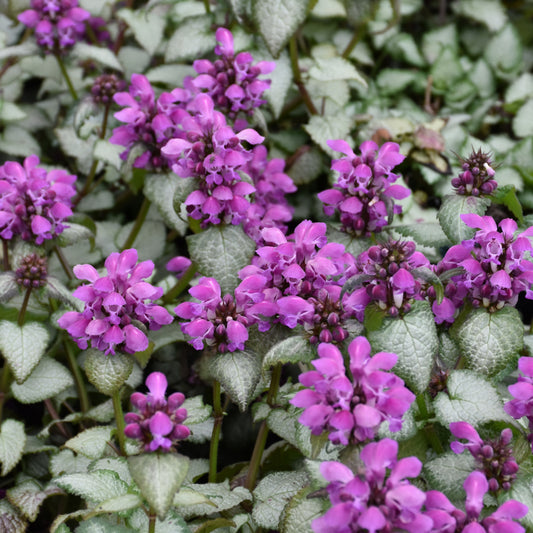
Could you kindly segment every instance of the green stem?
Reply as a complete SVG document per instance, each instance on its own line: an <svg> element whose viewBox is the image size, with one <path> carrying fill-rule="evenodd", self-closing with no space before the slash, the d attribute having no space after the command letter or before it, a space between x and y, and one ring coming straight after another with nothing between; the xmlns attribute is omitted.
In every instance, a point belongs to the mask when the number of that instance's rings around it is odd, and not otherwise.
<svg viewBox="0 0 533 533"><path fill-rule="evenodd" d="M262 423L257 436L252 455L245 484L246 488L251 491L254 489L256 482L269 431L266 420L262 422ZM272 373L270 386L267 396L267 404L271 407L275 406L275 402L279 388L282 368L282 364L278 363L274 368Z"/></svg>
<svg viewBox="0 0 533 533"><path fill-rule="evenodd" d="M426 421L429 417L428 411L424 395L423 393L422 393L417 396L416 397L416 402L420 412L421 418Z"/></svg>
<svg viewBox="0 0 533 533"><path fill-rule="evenodd" d="M142 204L139 212L131 231L123 245L122 250L125 250L131 248L140 231L145 220L150 207L151 203L149 199L145 197Z"/></svg>
<svg viewBox="0 0 533 533"><path fill-rule="evenodd" d="M90 409L90 405L87 390L85 384L76 356L68 339L64 338L64 345L70 368L74 378L80 401L81 412L86 413Z"/></svg>
<svg viewBox="0 0 533 533"><path fill-rule="evenodd" d="M294 81L298 88L304 102L309 112L313 115L319 115L318 111L313 103L307 90L302 80L298 62L298 52L296 39L296 35L293 35L290 40L289 46L291 65L293 73Z"/></svg>
<svg viewBox="0 0 533 533"><path fill-rule="evenodd" d="M189 284L191 280L194 276L197 270L197 266L193 263L192 263L175 285L164 295L162 299L163 303L167 304L175 300L183 291Z"/></svg>
<svg viewBox="0 0 533 533"><path fill-rule="evenodd" d="M221 384L216 379L213 383L213 409L214 423L210 445L208 482L215 483L217 476L218 450L219 442L224 412L223 412L221 402Z"/></svg>
<svg viewBox="0 0 533 533"><path fill-rule="evenodd" d="M353 50L364 34L363 30L359 31L356 30L353 35L350 41L343 52L342 55L343 58L346 59L348 58Z"/></svg>
<svg viewBox="0 0 533 533"><path fill-rule="evenodd" d="M150 508L149 515L149 520L148 533L155 533L156 529L156 515L152 508Z"/></svg>
<svg viewBox="0 0 533 533"><path fill-rule="evenodd" d="M207 14L210 14L211 12L209 0L204 0L204 4L205 8Z"/></svg>
<svg viewBox="0 0 533 533"><path fill-rule="evenodd" d="M126 456L125 439L124 428L125 430L125 424L122 406L120 396L120 388L114 392L112 398L116 424L117 428L116 432L120 450L122 456Z"/></svg>
<svg viewBox="0 0 533 533"><path fill-rule="evenodd" d="M3 253L3 267L4 271L8 271L12 268L10 268L9 255L9 250L7 241L4 239L2 239Z"/></svg>
<svg viewBox="0 0 533 533"><path fill-rule="evenodd" d="M54 250L63 269L69 279L70 280L71 280L75 279L71 268L61 249L58 245L54 245Z"/></svg>
<svg viewBox="0 0 533 533"><path fill-rule="evenodd" d="M18 315L18 319L17 322L20 327L22 327L24 323L25 315L30 296L31 296L32 287L28 287L26 291L23 302Z"/></svg>
<svg viewBox="0 0 533 533"><path fill-rule="evenodd" d="M0 384L0 424L2 421L3 413L3 409L5 401L8 397L10 388L11 376L10 368L5 359L4 360L4 364L1 377Z"/></svg>
<svg viewBox="0 0 533 533"><path fill-rule="evenodd" d="M445 452L444 448L438 436L434 426L432 423L424 425L424 431L425 435L431 446L439 455Z"/></svg>
<svg viewBox="0 0 533 533"><path fill-rule="evenodd" d="M190 217L188 218L189 226L189 227L194 234L197 234L202 232L201 225L200 221Z"/></svg>
<svg viewBox="0 0 533 533"><path fill-rule="evenodd" d="M76 101L78 100L78 96L70 78L67 71L63 61L58 52L55 56L63 76L65 80L72 98Z"/></svg>

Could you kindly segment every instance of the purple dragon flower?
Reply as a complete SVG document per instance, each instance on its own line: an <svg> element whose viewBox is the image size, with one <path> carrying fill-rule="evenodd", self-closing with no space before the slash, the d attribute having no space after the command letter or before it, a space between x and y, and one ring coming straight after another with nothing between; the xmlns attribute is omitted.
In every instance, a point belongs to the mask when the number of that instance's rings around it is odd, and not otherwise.
<svg viewBox="0 0 533 533"><path fill-rule="evenodd" d="M331 168L339 173L333 188L319 193L318 197L324 205L324 213L329 216L333 215L335 210L339 210L342 229L357 236L368 236L374 232L380 232L387 225L389 214L402 212L400 206L392 206L392 199L402 199L409 195L411 191L400 185L392 185L399 177L391 171L394 167L402 162L405 158L399 151L399 144L388 142L379 148L373 141L366 141L360 145L361 156L356 155L345 140L330 140L327 145L334 150L344 153L346 157L333 161Z"/></svg>
<svg viewBox="0 0 533 533"><path fill-rule="evenodd" d="M469 424L465 422L455 422L450 424L450 430L453 435L458 438L467 440L467 444L457 441L453 441L450 446L453 451L458 454L467 449L475 459L480 471L483 471L488 480L489 490L494 493L501 489L505 490L509 490L519 468L512 454L512 448L510 445L512 438L512 432L510 428L505 428L498 439L484 441L473 427Z"/></svg>
<svg viewBox="0 0 533 533"><path fill-rule="evenodd" d="M358 533L365 531L372 533L391 533L395 531L407 531L411 533L427 533L432 531L433 522L431 518L423 513L422 508L426 498L424 492L409 483L408 478L415 478L420 474L422 462L416 457L397 459L398 443L390 439L384 439L378 442L369 443L361 451L360 458L363 464L360 472L356 475L346 466L338 462L323 462L320 467L321 474L329 483L327 489L332 506L324 515L311 523L314 533Z"/></svg>
<svg viewBox="0 0 533 533"><path fill-rule="evenodd" d="M171 323L173 319L169 312L163 307L152 303L163 295L163 289L155 287L143 280L152 274L154 267L153 261L144 261L137 264L138 256L136 249L129 249L119 253L112 253L105 261L107 276L100 276L94 267L87 264L75 266L73 270L78 279L87 280L89 284L82 285L75 290L73 295L86 303L82 313L72 311L65 313L58 321L59 326L67 331L74 338L81 349L86 349L90 341L93 348L103 351L107 354L115 354L116 348L132 354L148 348L148 339L142 328L143 324L152 330L158 330L163 325Z"/></svg>
<svg viewBox="0 0 533 533"><path fill-rule="evenodd" d="M484 518L480 516L483 506L483 497L489 489L489 484L484 474L478 471L474 471L468 476L463 485L466 493L465 512L456 508L442 492L429 490L426 494L426 514L433 522L432 532L445 533L524 533L525 529L515 521L526 515L528 511L528 506L515 500L509 500L505 502L494 512Z"/></svg>
<svg viewBox="0 0 533 533"><path fill-rule="evenodd" d="M328 438L335 444L359 443L374 438L379 427L383 421L388 421L390 431L399 431L402 426L402 417L416 397L404 386L404 382L393 373L387 372L397 363L397 354L380 352L370 357L371 346L365 337L358 337L349 344L350 366L351 377L347 377L342 354L335 345L322 343L318 347L319 359L311 361L316 370L303 373L299 378L301 383L307 388L298 392L290 403L295 406L305 409L298 422L311 428L312 435L320 435L324 430L329 432Z"/></svg>
<svg viewBox="0 0 533 533"><path fill-rule="evenodd" d="M468 159L461 159L462 167L463 172L459 176L452 179L452 185L458 195L475 196L481 196L490 195L497 187L497 182L493 179L495 172L491 166L492 164L490 154L484 153L480 149L476 152L474 150Z"/></svg>
<svg viewBox="0 0 533 533"><path fill-rule="evenodd" d="M167 380L164 374L157 372L153 372L146 379L146 385L150 391L147 395L137 392L131 394L131 403L140 413L131 412L124 415L127 425L124 430L126 437L141 440L146 451L156 451L161 450L166 452L171 451L178 441L185 439L191 434L188 427L182 424L187 417L187 410L181 407L185 400L185 396L179 392L171 394L167 399L165 395L167 387Z"/></svg>
<svg viewBox="0 0 533 533"><path fill-rule="evenodd" d="M249 52L242 52L235 56L233 37L230 31L224 28L219 28L216 32L216 39L220 44L215 47L215 54L220 57L214 62L204 59L194 61L193 67L199 75L192 80L192 85L199 91L205 91L213 100L216 108L234 119L240 110L250 115L255 108L267 102L262 98L263 92L270 87L270 80L258 79L260 75L270 73L275 67L275 62L262 61L253 66L253 58Z"/></svg>
<svg viewBox="0 0 533 533"><path fill-rule="evenodd" d="M16 235L27 241L32 240L38 245L60 234L66 227L63 223L66 218L72 215L71 206L71 198L75 195L76 191L73 185L76 180L76 176L68 174L65 170L52 170L48 172L44 169L37 167L39 159L35 154L24 159L23 166L16 162L9 161L0 167L0 237L4 239L11 239Z"/></svg>
<svg viewBox="0 0 533 533"><path fill-rule="evenodd" d="M78 6L78 0L31 0L31 9L22 12L17 18L20 22L29 27L34 29L37 42L46 52L59 53L72 46L78 41L82 40L85 33L85 21L90 18L90 13Z"/></svg>

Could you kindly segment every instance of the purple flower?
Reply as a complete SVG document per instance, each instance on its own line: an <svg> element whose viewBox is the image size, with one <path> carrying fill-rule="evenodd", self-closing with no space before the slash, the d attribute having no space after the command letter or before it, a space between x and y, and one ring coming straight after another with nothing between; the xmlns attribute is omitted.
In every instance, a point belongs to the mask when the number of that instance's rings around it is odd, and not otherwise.
<svg viewBox="0 0 533 533"><path fill-rule="evenodd" d="M484 441L473 427L469 424L465 422L456 422L450 424L450 431L455 437L468 440L466 444L458 441L453 441L450 446L453 451L458 454L467 449L475 459L480 471L484 472L488 481L490 492L496 492L501 489L505 490L509 490L519 468L512 454L512 448L510 445L512 438L512 433L511 429L507 428L502 431L498 439Z"/></svg>
<svg viewBox="0 0 533 533"><path fill-rule="evenodd" d="M404 386L404 382L393 373L387 372L397 363L397 354L380 352L371 357L369 341L364 337L358 337L349 344L350 368L351 376L347 378L342 354L335 345L322 343L318 347L319 359L312 361L315 370L303 373L299 378L301 383L307 388L298 392L290 403L305 409L298 421L309 427L313 435L319 435L324 431L330 432L328 437L333 443L345 445L362 442L374 438L379 427L384 420L388 421L390 430L394 432L402 428L402 417L416 397Z"/></svg>
<svg viewBox="0 0 533 533"><path fill-rule="evenodd" d="M173 393L166 399L167 380L164 374L157 372L153 372L146 379L146 385L150 391L147 395L136 392L131 395L131 403L139 412L138 414L130 412L125 415L126 426L124 430L125 435L130 438L141 440L146 451L154 451L161 450L167 452L181 440L186 439L190 434L189 428L181 423L187 418L187 410L181 407L185 400L185 396L181 393Z"/></svg>
<svg viewBox="0 0 533 533"><path fill-rule="evenodd" d="M189 290L189 294L201 302L183 302L176 307L175 311L178 316L190 321L181 325L182 331L193 339L189 342L197 350L203 350L205 341L207 346L214 346L218 352L223 353L229 351L243 350L248 337L248 327L258 322L259 331L265 331L269 329L269 323L263 318L273 315L277 309L275 304L265 301L261 291L266 281L260 276L250 276L241 282L234 292L235 296L228 294L221 296L221 289L217 281L213 278L202 277L197 284Z"/></svg>
<svg viewBox="0 0 533 533"><path fill-rule="evenodd" d="M392 169L406 158L399 153L399 147L396 143L388 142L379 148L373 141L366 141L360 145L361 156L357 155L344 140L330 140L327 145L334 150L344 153L346 157L333 161L331 168L339 173L338 177L333 189L329 189L319 193L318 197L324 205L324 213L329 216L333 215L335 210L339 210L342 229L357 236L368 236L372 233L381 231L388 222L389 211L397 214L401 212L401 206L393 206L392 199L403 199L411 193L407 188L392 184L398 179L398 175L392 173Z"/></svg>
<svg viewBox="0 0 533 533"><path fill-rule="evenodd" d="M489 489L489 484L484 474L476 470L468 476L463 485L466 493L465 512L458 509L451 503L445 495L438 491L427 491L426 496L426 516L433 520L434 527L431 531L442 533L453 533L457 532L468 533L524 533L525 529L519 524L514 521L521 518L527 514L528 510L527 506L515 500L509 500L504 503L494 512L484 518L480 516L483 506L483 497Z"/></svg>
<svg viewBox="0 0 533 533"><path fill-rule="evenodd" d="M86 303L83 312L67 312L58 320L58 324L74 338L81 349L86 349L90 341L93 348L103 351L107 354L115 354L116 349L131 353L143 351L148 347L148 339L141 327L146 326L152 330L158 330L163 325L171 323L173 319L169 312L163 307L152 303L163 295L163 289L155 287L143 280L152 274L154 267L153 261L144 261L137 264L138 256L136 249L129 249L119 253L112 253L105 261L107 276L100 276L94 267L87 264L74 266L74 274L80 279L90 282L75 289L73 295Z"/></svg>
<svg viewBox="0 0 533 533"><path fill-rule="evenodd" d="M66 218L72 215L71 206L71 198L75 195L76 191L73 185L76 180L76 176L68 174L65 170L52 170L48 173L45 169L37 167L39 159L35 154L26 158L22 167L19 163L9 161L0 167L0 237L4 239L11 239L16 235L27 241L32 241L39 245L61 233L66 227L63 223Z"/></svg>
<svg viewBox="0 0 533 533"><path fill-rule="evenodd" d="M77 0L31 0L31 9L22 12L17 18L20 22L29 27L34 29L37 42L47 52L57 53L69 48L82 39L85 33L85 21L90 18L90 13L79 7Z"/></svg>
<svg viewBox="0 0 533 533"><path fill-rule="evenodd" d="M475 196L481 196L490 195L497 187L497 182L493 179L495 172L491 166L492 164L490 154L484 153L479 149L477 152L473 151L468 159L461 159L462 167L463 172L457 177L452 179L452 185L458 195Z"/></svg>
<svg viewBox="0 0 533 533"><path fill-rule="evenodd" d="M263 92L270 87L270 80L259 79L259 75L271 73L275 66L274 62L262 61L253 66L253 58L250 53L244 52L234 55L233 37L230 31L224 28L218 28L216 35L217 40L220 44L215 47L215 54L221 57L214 62L204 59L194 61L193 66L198 74L196 78L192 80L192 85L199 91L205 91L213 100L216 108L233 118L241 111L251 114L255 108L267 102L262 98Z"/></svg>
<svg viewBox="0 0 533 533"><path fill-rule="evenodd" d="M166 267L168 271L175 273L178 278L181 278L185 272L189 269L193 262L188 258L184 256L176 256L167 262Z"/></svg>
<svg viewBox="0 0 533 533"><path fill-rule="evenodd" d="M327 489L332 506L325 514L311 523L314 533L359 533L363 531L388 533L394 531L407 531L411 533L424 533L432 531L433 521L421 511L426 498L424 492L409 483L408 478L416 478L420 473L423 464L415 456L397 460L398 443L390 439L386 439L368 444L362 449L360 456L363 466L360 473L356 475L346 466L338 462L323 462L320 467L321 474L329 483Z"/></svg>

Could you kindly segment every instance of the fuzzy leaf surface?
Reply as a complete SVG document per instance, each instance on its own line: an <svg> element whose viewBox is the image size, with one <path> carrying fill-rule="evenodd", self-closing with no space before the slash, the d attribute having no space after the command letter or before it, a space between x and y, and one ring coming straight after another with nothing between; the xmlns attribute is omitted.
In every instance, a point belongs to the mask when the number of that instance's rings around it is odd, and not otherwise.
<svg viewBox="0 0 533 533"><path fill-rule="evenodd" d="M52 495L59 494L63 494L63 491L54 485L50 485L44 489L33 479L29 479L11 488L7 492L7 497L12 505L16 506L26 518L32 522L36 520L40 508L45 499Z"/></svg>
<svg viewBox="0 0 533 533"><path fill-rule="evenodd" d="M98 350L90 349L87 353L84 364L84 368L88 379L101 393L111 396L123 385L130 375L133 369L133 359L127 355L121 354L109 356Z"/></svg>
<svg viewBox="0 0 533 533"><path fill-rule="evenodd" d="M99 459L103 454L108 442L111 438L112 428L107 426L99 426L87 429L81 432L77 435L66 442L64 446L77 453L85 456L91 459Z"/></svg>
<svg viewBox="0 0 533 533"><path fill-rule="evenodd" d="M23 422L9 419L3 422L0 428L0 462L2 466L1 475L4 476L14 468L21 458L24 450L26 439Z"/></svg>
<svg viewBox="0 0 533 533"><path fill-rule="evenodd" d="M283 340L275 345L268 351L263 360L263 370L267 370L271 367L279 363L287 363L310 362L316 355L316 351L304 337L299 336L293 336Z"/></svg>

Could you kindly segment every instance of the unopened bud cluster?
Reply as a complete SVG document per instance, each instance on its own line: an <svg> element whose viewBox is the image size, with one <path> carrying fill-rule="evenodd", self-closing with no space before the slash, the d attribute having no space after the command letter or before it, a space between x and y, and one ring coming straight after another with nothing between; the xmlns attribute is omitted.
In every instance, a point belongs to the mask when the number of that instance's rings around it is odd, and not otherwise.
<svg viewBox="0 0 533 533"><path fill-rule="evenodd" d="M34 253L26 256L22 259L20 266L16 271L16 281L21 287L28 288L40 288L46 284L47 270L47 261L46 257L42 257Z"/></svg>
<svg viewBox="0 0 533 533"><path fill-rule="evenodd" d="M483 153L480 148L478 151L473 151L468 159L462 159L462 168L463 172L457 177L452 179L452 185L455 189L455 192L460 195L475 196L481 196L490 195L497 187L497 182L493 179L495 172L491 166L492 162L489 153Z"/></svg>
<svg viewBox="0 0 533 533"><path fill-rule="evenodd" d="M96 78L91 89L92 96L95 103L106 105L111 102L114 94L124 90L126 86L125 80L120 79L114 74L102 74Z"/></svg>

